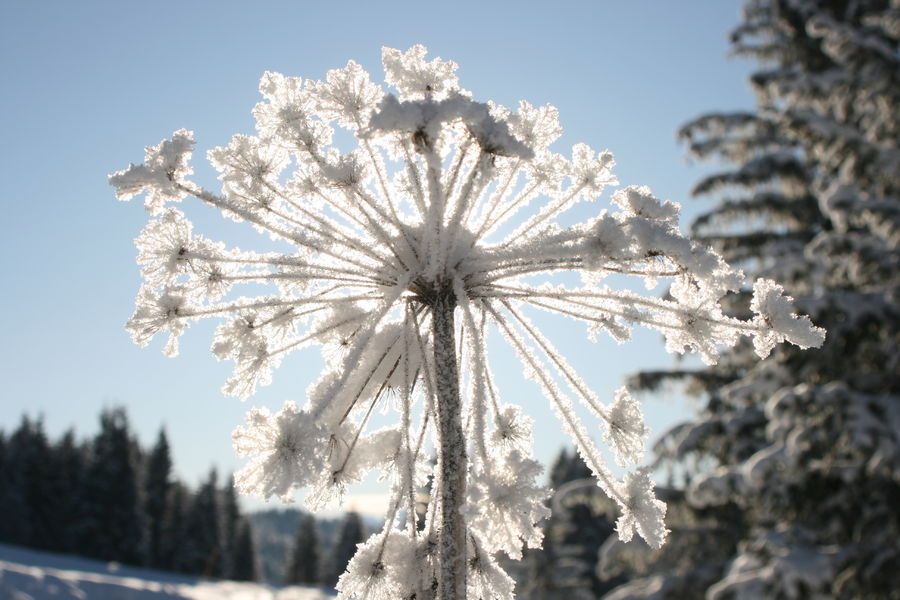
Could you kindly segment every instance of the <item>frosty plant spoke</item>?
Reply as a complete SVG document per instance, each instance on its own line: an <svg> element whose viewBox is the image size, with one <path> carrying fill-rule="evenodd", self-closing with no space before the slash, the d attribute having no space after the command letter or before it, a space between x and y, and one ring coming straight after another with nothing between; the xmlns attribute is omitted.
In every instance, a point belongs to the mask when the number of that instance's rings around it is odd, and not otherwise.
<svg viewBox="0 0 900 600"><path fill-rule="evenodd" d="M663 544L665 506L655 498L648 470L632 466L641 456L646 431L638 405L624 389L604 406L555 347L519 309L521 303L574 318L624 341L633 323L662 329L672 352L697 351L710 363L742 335L750 336L760 357L784 340L803 347L820 345L825 333L795 313L780 287L766 279L752 283L754 316L745 322L722 315L720 298L749 284L713 251L683 236L678 229L678 204L656 199L646 187L627 187L612 194L614 208L585 223L563 228L556 219L577 202L594 202L607 186L615 185L612 154L577 144L570 160L548 149L561 133L556 109L520 103L517 111L478 101L457 83L455 62L426 59L426 50L418 45L405 52L383 49L387 92L353 61L316 82L266 72L259 86L264 99L254 110L257 136L238 135L208 154L223 184L218 194L190 180L194 135L184 129L146 151L144 162L109 176L120 200L143 194L153 219L137 240L143 283L129 329L142 346L158 333L168 333L167 354L177 353L177 340L191 320L221 317L213 347L216 357L235 362L224 392L246 398L268 381L286 355L310 344L322 345L327 365L303 409L289 401L276 413L254 408L233 435L236 451L251 460L235 477L240 491L291 500L298 488L310 487L307 502L313 509L341 497L343 489L376 468L390 473L392 502L384 529L361 547L338 584L341 598L370 600L407 598L512 598L512 583L494 559L499 550L517 559L524 545L538 546L547 492L535 482L541 468L531 458L531 420L516 406L499 400L487 356L488 329L496 326L552 404L603 488L620 506L619 533L628 540L636 531L655 547ZM194 197L295 250L249 254L193 234L187 216L167 204ZM616 480L543 359L598 419L618 460L633 470ZM673 300L663 300L595 285L608 272L668 281ZM398 425L373 431L370 414L389 392L397 401ZM492 239L497 227L539 198L544 204L502 240ZM575 288L534 283L536 278L562 272L582 273L591 284ZM416 489L433 477L425 526L419 530L413 514ZM335 125L349 131L359 146L345 154L331 144ZM274 288L256 297L235 298L232 287L241 284ZM436 465L425 460L429 439L436 455ZM407 519L395 519L402 505L409 505Z"/></svg>

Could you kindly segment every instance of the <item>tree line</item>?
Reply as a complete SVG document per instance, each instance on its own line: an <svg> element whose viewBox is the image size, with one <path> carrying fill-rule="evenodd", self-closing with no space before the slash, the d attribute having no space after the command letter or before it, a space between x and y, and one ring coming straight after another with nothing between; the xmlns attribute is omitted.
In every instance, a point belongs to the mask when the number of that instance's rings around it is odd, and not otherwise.
<svg viewBox="0 0 900 600"><path fill-rule="evenodd" d="M125 411L119 407L102 411L99 430L93 438L79 440L71 429L55 440L48 439L42 419L25 416L13 432L0 434L0 542L54 552L76 554L90 558L207 577L251 581L259 578L250 522L241 512L230 477L220 483L215 469L195 490L173 477L172 460L166 433L161 429L151 449L143 449L131 431Z"/></svg>

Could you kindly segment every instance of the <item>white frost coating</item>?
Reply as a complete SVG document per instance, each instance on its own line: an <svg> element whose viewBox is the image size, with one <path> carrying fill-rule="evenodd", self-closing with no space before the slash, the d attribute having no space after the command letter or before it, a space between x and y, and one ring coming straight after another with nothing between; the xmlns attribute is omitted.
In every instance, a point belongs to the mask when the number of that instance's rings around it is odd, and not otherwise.
<svg viewBox="0 0 900 600"><path fill-rule="evenodd" d="M129 168L115 173L109 176L109 181L116 189L117 199L128 200L142 193L146 193L145 206L148 211L154 214L159 212L167 201L179 201L187 194L177 186L193 173L188 164L194 144L193 132L183 129L174 132L171 140L163 140L156 146L146 147L144 164L136 165L132 164Z"/></svg>
<svg viewBox="0 0 900 600"><path fill-rule="evenodd" d="M482 547L477 538L473 536L470 540L468 556L470 556L468 572L468 599L514 600L514 582L510 577L497 563L496 559Z"/></svg>
<svg viewBox="0 0 900 600"><path fill-rule="evenodd" d="M310 419L308 413L299 410L295 402L288 401L274 416L265 408L254 408L248 413L246 426L236 428L232 434L234 449L239 456L249 456L253 459L235 474L235 485L242 493L257 494L266 498L276 495L286 502L290 502L292 490L309 484L321 468L328 439L327 432Z"/></svg>
<svg viewBox="0 0 900 600"><path fill-rule="evenodd" d="M477 535L482 542L484 549L491 553L502 551L515 560L521 559L523 542L528 548L539 548L544 537L539 523L551 514L545 503L550 494L548 489L535 483L543 469L537 462L521 455L516 449L505 455L492 456L481 470L474 472L468 487L468 503L462 510L467 517L470 530Z"/></svg>
<svg viewBox="0 0 900 600"><path fill-rule="evenodd" d="M644 274L648 284L655 284L657 276L670 276L689 273L695 287L716 302L727 292L738 290L745 281L740 270L731 267L713 250L690 240L679 231L677 219L680 208L676 203L658 200L647 186L631 186L615 193L612 201L623 209L613 214L603 211L593 225L592 236L588 236L585 251L589 267L593 269L609 268L609 262L616 263L653 260L659 261L656 269L648 269Z"/></svg>
<svg viewBox="0 0 900 600"><path fill-rule="evenodd" d="M337 120L342 127L357 130L365 124L381 99L382 91L370 78L368 73L358 64L352 60L347 63L345 68L332 70L327 73L325 82L311 82L310 88L317 113L324 121Z"/></svg>
<svg viewBox="0 0 900 600"><path fill-rule="evenodd" d="M654 485L650 477L650 470L646 468L640 468L626 476L621 490L625 505L623 512L616 523L616 529L620 539L625 542L630 541L636 532L652 547L657 548L662 546L668 531L665 526L664 519L666 511L666 505L655 497Z"/></svg>
<svg viewBox="0 0 900 600"><path fill-rule="evenodd" d="M664 505L654 498L649 470L643 469L615 478L562 387L562 380L601 423L619 464L639 462L647 432L637 403L623 390L605 407L552 343L529 319L528 311L539 310L567 316L625 342L636 324L661 331L671 352L698 352L708 363L745 335L767 351L780 340L807 346L821 342L821 331L792 313L789 301L772 282L757 282L753 319L726 317L719 304L723 294L746 286L742 273L678 230L678 204L656 199L647 187L628 187L613 194L613 207L590 222L564 227L558 218L577 202L592 202L615 181L613 155L577 143L566 157L550 149L561 133L557 109L520 102L517 110L477 100L459 87L453 62L426 59L424 46L402 51L383 49L386 80L397 92L386 92L354 61L316 81L265 72L259 86L264 100L254 107L256 135L236 135L206 155L219 174L221 192L209 191L189 180L193 135L183 129L146 152L145 162L109 176L119 199L145 193L153 218L136 240L143 283L127 328L136 343L146 346L157 333L169 334L165 354L176 354L178 338L192 321L209 317L218 321L211 348L215 358L234 362L223 391L245 399L270 381L286 355L310 345L322 346L326 369L309 390L305 410L289 402L276 414L254 408L233 435L237 452L251 459L235 479L243 492L289 500L297 488L310 487L306 502L315 509L342 497L344 489L374 468L386 471L394 498L384 531L364 545L340 583L342 598L394 598L436 593L441 599L512 598L514 586L490 554L501 550L514 557L539 541L547 491L535 483L541 468L530 458L532 419L498 397L488 365L487 331L496 326L519 356L526 375L537 382L605 491L623 510L617 527L624 540L636 532L657 548L665 540ZM197 234L185 214L164 204L191 196L278 242L279 251L243 251ZM596 285L608 273L671 284L670 300ZM425 448L438 453L425 528L397 517L416 503L417 488L431 472ZM334 127L344 128L358 143L350 152L332 145ZM565 272L582 275L583 286L551 285L547 279ZM397 424L373 432L373 413L397 413ZM512 220L533 202L529 217ZM513 233L497 240L499 229Z"/></svg>
<svg viewBox="0 0 900 600"><path fill-rule="evenodd" d="M289 161L289 154L282 148L265 143L257 137L242 135L235 135L227 147L214 148L207 153L208 158L213 166L221 173L220 179L227 185L234 185L238 189L261 193L266 186L274 184Z"/></svg>
<svg viewBox="0 0 900 600"><path fill-rule="evenodd" d="M530 452L532 442L533 419L522 413L521 408L515 405L503 405L495 418L495 428L492 434L491 438L501 450L514 450L524 453Z"/></svg>
<svg viewBox="0 0 900 600"><path fill-rule="evenodd" d="M412 136L416 136L421 144L431 145L437 140L444 124L448 122L460 121L483 150L487 153L499 156L513 156L526 159L533 158L533 150L511 134L507 123L497 120L491 113L490 108L487 104L475 102L468 97L457 94L453 94L438 102L430 99L423 100L401 101L392 95L386 95L381 102L376 113L368 123L373 134L403 132Z"/></svg>
<svg viewBox="0 0 900 600"><path fill-rule="evenodd" d="M612 153L608 151L596 153L587 144L579 143L573 146L570 176L574 183L579 189L579 196L591 199L601 192L606 186L616 184L617 180L611 171L615 163Z"/></svg>
<svg viewBox="0 0 900 600"><path fill-rule="evenodd" d="M640 405L628 392L624 387L616 391L613 403L609 408L604 439L613 449L617 463L621 466L637 464L642 460L649 430L644 421Z"/></svg>
<svg viewBox="0 0 900 600"><path fill-rule="evenodd" d="M365 543L358 545L358 550L348 565L346 572L340 578L336 587L341 597L350 600L393 600L412 597L421 587L417 572L407 566L416 564L419 550L417 541L395 530L384 533L373 534Z"/></svg>
<svg viewBox="0 0 900 600"><path fill-rule="evenodd" d="M646 186L629 186L616 192L612 197L612 202L620 207L629 214L653 220L657 220L677 225L680 209L680 204L669 201L661 201L654 196L650 188Z"/></svg>
<svg viewBox="0 0 900 600"><path fill-rule="evenodd" d="M399 91L401 100L410 99L414 100L430 97L436 100L441 100L451 92L458 90L458 80L455 74L458 65L452 61L444 61L438 58L426 62L427 49L423 45L417 44L405 52L386 47L382 48L382 61L385 72L385 81Z"/></svg>
<svg viewBox="0 0 900 600"><path fill-rule="evenodd" d="M366 436L358 436L359 430L344 424L329 442L329 449L326 469L320 472L306 499L307 505L313 510L318 510L333 504L335 500L341 501L346 487L358 482L372 469L379 466L385 466L397 457L399 451L401 434L397 429L388 428Z"/></svg>
<svg viewBox="0 0 900 600"><path fill-rule="evenodd" d="M732 346L737 342L740 331L735 327L741 325L723 314L720 306L699 288L684 278L680 278L670 287L670 293L680 305L680 310L666 317L667 325L663 330L666 340L666 349L670 352L683 354L687 351L697 352L708 366L717 363L721 345Z"/></svg>
<svg viewBox="0 0 900 600"><path fill-rule="evenodd" d="M178 356L178 338L186 328L188 323L182 316L186 311L187 296L181 287L171 287L167 289L160 295L155 294L149 287L143 286L139 292L136 302L136 308L133 315L126 324L126 328L130 333L134 342L140 346L146 346L156 334L162 331L168 331L170 335L163 351L166 356L173 357Z"/></svg>
<svg viewBox="0 0 900 600"><path fill-rule="evenodd" d="M511 133L535 152L545 149L562 135L562 129L560 125L558 111L555 107L548 105L536 107L525 101L520 101L518 111L509 115L508 120Z"/></svg>
<svg viewBox="0 0 900 600"><path fill-rule="evenodd" d="M137 261L141 268L141 275L148 284L154 287L172 284L178 276L188 271L188 261L185 256L191 247L191 236L192 226L182 213L175 209L166 209L159 219L150 221L135 241L138 252Z"/></svg>
<svg viewBox="0 0 900 600"><path fill-rule="evenodd" d="M754 284L751 308L757 314L754 320L761 329L754 339L754 348L761 359L769 355L776 344L787 341L802 348L819 347L825 340L825 330L814 326L807 316L798 317L793 311L792 298L784 295L783 287L768 279L759 279Z"/></svg>

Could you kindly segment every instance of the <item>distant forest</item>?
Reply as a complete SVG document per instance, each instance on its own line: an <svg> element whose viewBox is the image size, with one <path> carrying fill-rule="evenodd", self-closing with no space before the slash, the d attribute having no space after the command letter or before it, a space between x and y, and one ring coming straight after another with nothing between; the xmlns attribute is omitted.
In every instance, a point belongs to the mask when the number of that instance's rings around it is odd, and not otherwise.
<svg viewBox="0 0 900 600"><path fill-rule="evenodd" d="M358 513L347 513L343 519L319 520L296 509L263 511L250 515L242 514L230 476L221 479L214 468L195 490L173 476L173 461L165 431L161 429L152 447L143 449L131 430L126 412L119 407L101 412L98 432L93 438L78 438L71 428L54 441L46 435L42 418L23 417L16 430L0 433L0 542L53 552L212 578L333 587L357 547L370 534Z"/></svg>
<svg viewBox="0 0 900 600"><path fill-rule="evenodd" d="M71 429L56 440L48 440L41 418L24 417L16 430L0 435L0 542L38 549L206 577L251 581L258 579L258 568L250 522L241 512L229 477L220 483L215 469L196 490L173 478L170 448L163 429L151 449L142 448L132 433L125 410L118 408L102 411L98 433L91 439L78 439Z"/></svg>
<svg viewBox="0 0 900 600"><path fill-rule="evenodd" d="M245 515L241 512L230 477L220 478L214 469L195 490L175 478L169 444L163 429L150 449L142 448L130 428L125 410L118 408L102 411L96 436L79 439L71 429L54 440L48 438L41 418L23 417L16 430L0 433L0 543L10 544L210 578L333 587L356 549L372 532L359 514L350 511L340 519L318 519L297 509L273 509ZM523 562L507 564L521 591L539 597L550 590L588 589L599 594L620 582L617 578L605 582L596 571L597 551L613 531L611 509L601 498L586 466L576 455L562 451L548 474L549 483L556 491L553 516L544 524L545 548L527 551Z"/></svg>

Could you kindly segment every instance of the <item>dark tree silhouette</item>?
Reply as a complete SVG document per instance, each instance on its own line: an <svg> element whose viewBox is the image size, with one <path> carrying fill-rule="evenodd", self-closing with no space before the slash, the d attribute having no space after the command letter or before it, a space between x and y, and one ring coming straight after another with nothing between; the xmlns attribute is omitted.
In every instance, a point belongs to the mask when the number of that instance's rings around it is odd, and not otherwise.
<svg viewBox="0 0 900 600"><path fill-rule="evenodd" d="M259 578L259 572L250 523L245 519L241 519L237 525L233 549L231 580L232 579L239 581L257 581Z"/></svg>
<svg viewBox="0 0 900 600"><path fill-rule="evenodd" d="M196 573L209 577L221 577L222 557L220 526L220 509L218 500L217 473L212 470L207 481L202 483L189 506L185 531L187 549L187 562L189 572Z"/></svg>
<svg viewBox="0 0 900 600"><path fill-rule="evenodd" d="M100 418L100 429L91 446L91 454L86 481L86 526L80 546L90 556L103 560L113 560L131 564L142 564L144 555L143 526L139 500L137 458L126 415L123 409L110 409L103 412Z"/></svg>
<svg viewBox="0 0 900 600"><path fill-rule="evenodd" d="M285 577L285 584L316 584L320 582L320 545L316 520L313 515L306 513L301 516L295 537Z"/></svg>
<svg viewBox="0 0 900 600"><path fill-rule="evenodd" d="M163 535L164 526L172 485L171 473L172 465L169 445L165 431L161 428L156 442L149 454L145 468L144 485L144 508L147 530L147 564L152 567L159 568L165 568L168 558L164 555Z"/></svg>
<svg viewBox="0 0 900 600"><path fill-rule="evenodd" d="M339 530L336 542L331 551L327 562L324 566L323 583L328 586L335 586L339 578L346 568L350 560L356 553L357 545L365 540L365 529L359 514L355 512L348 512L344 517Z"/></svg>

